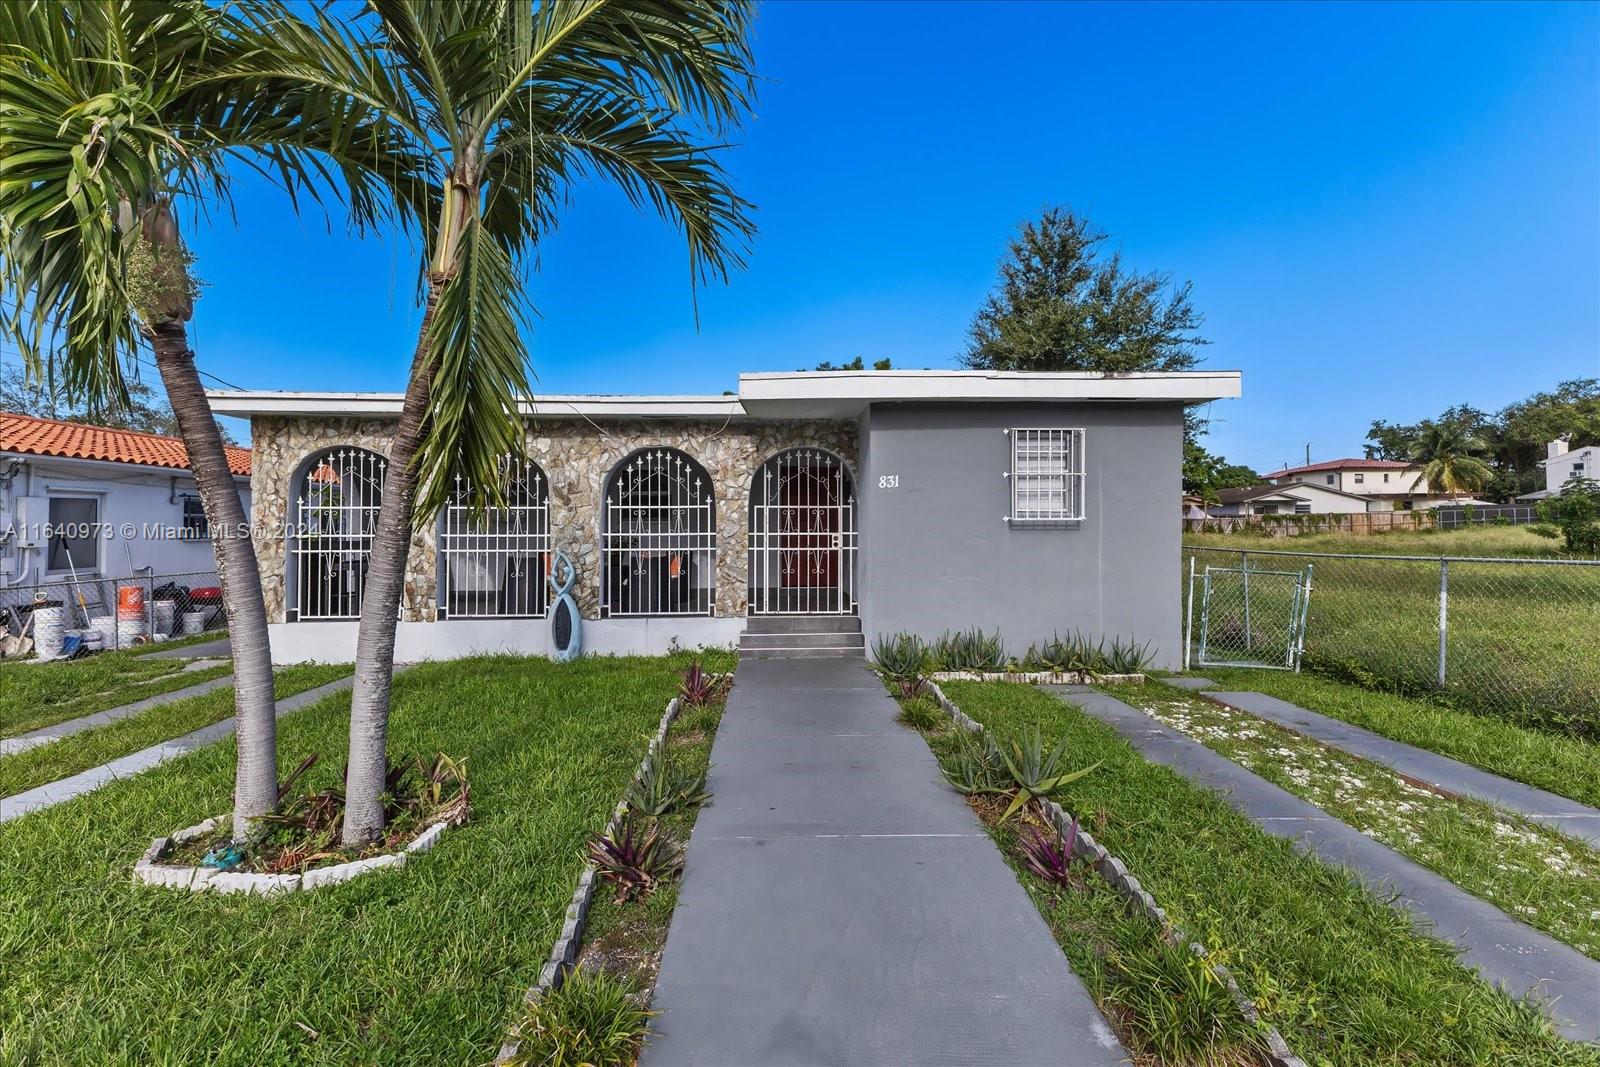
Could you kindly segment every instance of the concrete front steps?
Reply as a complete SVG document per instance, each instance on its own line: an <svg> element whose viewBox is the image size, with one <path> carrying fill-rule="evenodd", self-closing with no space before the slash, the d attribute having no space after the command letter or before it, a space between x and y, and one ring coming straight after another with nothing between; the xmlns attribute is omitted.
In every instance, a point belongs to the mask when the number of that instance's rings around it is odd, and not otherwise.
<svg viewBox="0 0 1600 1067"><path fill-rule="evenodd" d="M833 615L802 616L796 615L750 616L740 642L740 656L761 659L792 658L829 658L865 655L865 646L859 618L855 616Z"/></svg>

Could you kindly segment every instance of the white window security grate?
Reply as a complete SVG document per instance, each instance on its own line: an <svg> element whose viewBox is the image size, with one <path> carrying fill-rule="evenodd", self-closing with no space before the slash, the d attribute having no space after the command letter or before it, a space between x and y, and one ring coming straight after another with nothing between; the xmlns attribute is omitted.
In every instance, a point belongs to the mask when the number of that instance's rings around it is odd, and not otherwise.
<svg viewBox="0 0 1600 1067"><path fill-rule="evenodd" d="M819 449L792 449L766 460L753 481L749 517L749 613L753 615L784 614L852 614L856 608L855 563L858 541L853 480L843 460Z"/></svg>
<svg viewBox="0 0 1600 1067"><path fill-rule="evenodd" d="M290 531L291 620L359 619L373 539L382 498L386 459L358 447L329 450L309 465L295 489L295 516Z"/></svg>
<svg viewBox="0 0 1600 1067"><path fill-rule="evenodd" d="M548 486L543 470L532 460L506 455L499 463L504 505L473 511L471 482L457 474L450 501L442 511L439 550L441 561L441 614L445 619L543 617L549 607L548 572L550 553Z"/></svg>
<svg viewBox="0 0 1600 1067"><path fill-rule="evenodd" d="M709 477L695 461L676 449L656 448L638 452L621 462L608 479L602 522L602 616L671 615L714 615L717 549L714 497Z"/></svg>
<svg viewBox="0 0 1600 1067"><path fill-rule="evenodd" d="M1085 438L1083 429L1017 428L1009 431L1012 448L1012 466L1008 474L1011 484L1011 514L1006 518L1013 524L1042 524L1081 521L1085 511Z"/></svg>

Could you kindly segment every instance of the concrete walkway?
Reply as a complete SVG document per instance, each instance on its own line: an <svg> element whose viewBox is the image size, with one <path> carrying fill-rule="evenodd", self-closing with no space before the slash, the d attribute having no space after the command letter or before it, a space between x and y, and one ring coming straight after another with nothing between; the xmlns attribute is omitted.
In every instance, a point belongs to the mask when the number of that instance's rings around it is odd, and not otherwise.
<svg viewBox="0 0 1600 1067"><path fill-rule="evenodd" d="M160 659L218 657L231 658L231 647L228 637L224 636L215 640L202 642L146 653L141 653L140 658Z"/></svg>
<svg viewBox="0 0 1600 1067"><path fill-rule="evenodd" d="M644 1067L792 1064L1116 1064L1128 1061L1023 889L963 799L947 786L921 736L895 723L898 708L860 658L743 660L712 752L711 801L698 818L659 976Z"/></svg>
<svg viewBox="0 0 1600 1067"><path fill-rule="evenodd" d="M10 738L0 739L0 755L14 754L82 732L109 724L175 701L202 695L233 684L232 675L225 675L192 686L155 695L135 702L44 727Z"/></svg>
<svg viewBox="0 0 1600 1067"><path fill-rule="evenodd" d="M229 717L180 737L149 747L70 777L0 800L0 823L67 801L92 791L112 781L131 776L215 742L234 733L235 718ZM277 701L276 709L278 718L313 704L334 693L350 687L353 681L352 675Z"/></svg>
<svg viewBox="0 0 1600 1067"><path fill-rule="evenodd" d="M1407 778L1449 794L1481 801L1522 815L1596 847L1600 847L1600 810L1540 789L1502 777L1424 749L1411 746L1268 695L1251 692L1210 692L1202 694L1207 698L1267 720L1305 736L1386 767Z"/></svg>
<svg viewBox="0 0 1600 1067"><path fill-rule="evenodd" d="M1123 702L1084 687L1049 687L1064 699L1114 728L1150 761L1170 767L1196 783L1221 793L1230 804L1268 833L1292 841L1298 850L1348 871L1410 915L1426 933L1459 948L1461 961L1492 983L1504 983L1510 995L1545 1003L1559 1030L1571 1039L1600 1041L1600 964L1558 940L1513 920L1503 912L1304 801Z"/></svg>

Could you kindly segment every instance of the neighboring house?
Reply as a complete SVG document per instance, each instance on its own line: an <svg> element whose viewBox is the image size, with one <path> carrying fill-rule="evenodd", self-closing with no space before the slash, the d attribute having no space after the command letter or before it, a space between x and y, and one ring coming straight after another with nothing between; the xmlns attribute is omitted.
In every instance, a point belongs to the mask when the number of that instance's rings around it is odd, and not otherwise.
<svg viewBox="0 0 1600 1067"><path fill-rule="evenodd" d="M1218 503L1209 507L1208 512L1211 517L1241 517L1298 514L1337 514L1364 513L1370 510L1389 510L1379 501L1308 482L1287 485L1263 485L1218 491Z"/></svg>
<svg viewBox="0 0 1600 1067"><path fill-rule="evenodd" d="M1544 469L1546 484L1545 489L1516 497L1520 501L1535 501L1560 493L1564 485L1572 479L1588 479L1600 481L1600 445L1593 445L1572 449L1566 439L1558 439L1547 444L1547 458L1539 463Z"/></svg>
<svg viewBox="0 0 1600 1067"><path fill-rule="evenodd" d="M1207 504L1204 498L1200 496L1186 493L1182 495L1181 512L1183 520L1203 520L1206 516L1206 508Z"/></svg>
<svg viewBox="0 0 1600 1067"><path fill-rule="evenodd" d="M1283 469L1264 475L1267 481L1277 486L1314 485L1364 498L1378 505L1368 510L1407 510L1431 508L1450 501L1450 495L1431 493L1422 474L1423 468L1419 464L1388 460L1344 458Z"/></svg>
<svg viewBox="0 0 1600 1067"><path fill-rule="evenodd" d="M505 506L474 517L462 493L412 539L395 658L441 658L493 650L539 653L551 650L547 569L556 550L574 561L584 649L597 652L660 652L673 647L809 645L826 651L904 630L928 637L971 627L1000 632L1015 655L1054 632L1131 637L1152 643L1158 666L1175 667L1180 660L1179 525L1170 518L1170 497L1180 490L1184 406L1240 393L1237 372L1122 375L889 371L747 374L730 396L536 396L525 401L527 458L506 464ZM402 401L398 394L215 392L215 411L252 419L254 519L276 661L351 659L373 527L381 499L385 451Z"/></svg>
<svg viewBox="0 0 1600 1067"><path fill-rule="evenodd" d="M183 443L175 438L0 412L0 588L67 579L74 571L80 576L121 577L146 568L154 575L192 574L216 570L208 530ZM247 449L229 447L229 463L248 512L251 454Z"/></svg>

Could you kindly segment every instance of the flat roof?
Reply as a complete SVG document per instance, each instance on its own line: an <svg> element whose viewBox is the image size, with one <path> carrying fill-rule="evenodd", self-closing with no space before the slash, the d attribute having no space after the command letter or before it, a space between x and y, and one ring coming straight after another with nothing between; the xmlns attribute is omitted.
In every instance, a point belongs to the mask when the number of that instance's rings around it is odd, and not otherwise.
<svg viewBox="0 0 1600 1067"><path fill-rule="evenodd" d="M1241 375L1237 370L1109 375L1077 372L1045 373L946 370L838 371L740 374L737 395L533 395L521 402L523 414L548 418L854 418L872 403L913 402L977 403L988 402L1175 402L1188 404L1241 396ZM310 391L219 391L207 391L215 412L235 416L270 415L389 416L400 413L401 393Z"/></svg>

